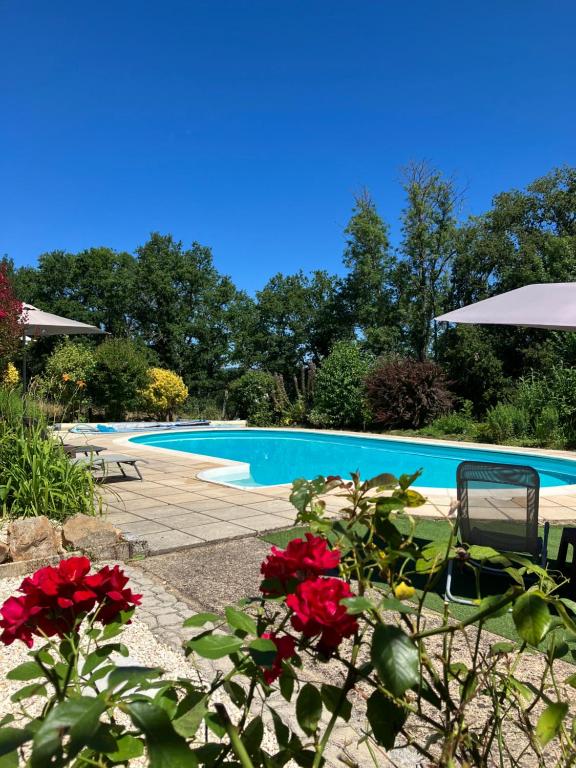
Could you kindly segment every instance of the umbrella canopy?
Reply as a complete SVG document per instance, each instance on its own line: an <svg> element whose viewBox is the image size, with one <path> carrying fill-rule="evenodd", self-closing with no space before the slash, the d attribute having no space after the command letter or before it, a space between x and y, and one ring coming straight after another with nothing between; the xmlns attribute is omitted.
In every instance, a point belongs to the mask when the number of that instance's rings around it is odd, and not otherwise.
<svg viewBox="0 0 576 768"><path fill-rule="evenodd" d="M458 323L500 325L508 325L568 331L576 331L576 283L547 283L528 285L461 308L437 317L436 321Z"/></svg>
<svg viewBox="0 0 576 768"><path fill-rule="evenodd" d="M24 322L24 332L30 336L39 337L53 335L90 334L103 334L105 332L94 326L46 312L28 304L23 304L23 311L22 315Z"/></svg>

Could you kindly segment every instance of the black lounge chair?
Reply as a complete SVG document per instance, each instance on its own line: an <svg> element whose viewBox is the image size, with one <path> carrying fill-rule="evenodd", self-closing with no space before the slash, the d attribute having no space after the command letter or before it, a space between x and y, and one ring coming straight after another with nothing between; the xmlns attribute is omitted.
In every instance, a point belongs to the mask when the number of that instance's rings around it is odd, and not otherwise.
<svg viewBox="0 0 576 768"><path fill-rule="evenodd" d="M470 461L464 461L457 467L457 494L458 502L457 533L460 544L490 547L504 554L509 553L521 554L530 557L542 567L546 567L549 524L545 522L543 538L539 536L538 520L540 480L537 472L529 466ZM453 565L454 560L449 560L445 593L445 600L465 604L476 604L474 600L454 595L452 591ZM500 568L469 560L473 567L506 576Z"/></svg>

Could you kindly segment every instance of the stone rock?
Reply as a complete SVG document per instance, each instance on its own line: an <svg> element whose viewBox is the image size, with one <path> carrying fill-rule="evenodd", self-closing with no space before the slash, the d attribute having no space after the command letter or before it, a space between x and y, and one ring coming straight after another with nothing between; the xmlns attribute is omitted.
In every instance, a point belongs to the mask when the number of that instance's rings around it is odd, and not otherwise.
<svg viewBox="0 0 576 768"><path fill-rule="evenodd" d="M93 552L114 547L120 539L120 532L110 523L100 518L82 514L78 514L64 522L62 532L64 544L76 550L81 550L87 552Z"/></svg>
<svg viewBox="0 0 576 768"><path fill-rule="evenodd" d="M0 563L4 563L9 557L10 555L10 551L8 543L0 542Z"/></svg>
<svg viewBox="0 0 576 768"><path fill-rule="evenodd" d="M48 518L44 516L14 520L9 525L8 530L9 552L12 560L16 562L25 560L54 557L58 555L61 550L61 542L59 533L53 526Z"/></svg>

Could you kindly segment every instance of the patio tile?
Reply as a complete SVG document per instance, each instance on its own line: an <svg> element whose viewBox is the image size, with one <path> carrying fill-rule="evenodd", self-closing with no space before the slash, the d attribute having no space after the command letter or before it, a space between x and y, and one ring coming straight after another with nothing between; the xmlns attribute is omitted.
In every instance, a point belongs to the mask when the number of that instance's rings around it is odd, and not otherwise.
<svg viewBox="0 0 576 768"><path fill-rule="evenodd" d="M205 541L211 541L248 535L254 532L250 529L230 522L215 522L193 527L194 535Z"/></svg>
<svg viewBox="0 0 576 768"><path fill-rule="evenodd" d="M219 499L201 497L203 498L197 501L183 502L178 503L178 506L185 509L189 509L193 511L204 512L220 510L228 508L230 506L229 502ZM215 516L220 517L217 513ZM169 501L173 501L172 497Z"/></svg>
<svg viewBox="0 0 576 768"><path fill-rule="evenodd" d="M290 511L295 512L295 508L287 501L278 499L276 500L270 500L246 505L253 509L263 513L267 512L273 514L279 512Z"/></svg>
<svg viewBox="0 0 576 768"><path fill-rule="evenodd" d="M247 492L236 492L232 490L230 492L222 494L222 497L234 504L251 504L269 500L265 497L255 493Z"/></svg>
<svg viewBox="0 0 576 768"><path fill-rule="evenodd" d="M105 520L116 525L125 524L138 522L142 522L143 518L128 512L114 511L107 514Z"/></svg>
<svg viewBox="0 0 576 768"><path fill-rule="evenodd" d="M237 519L234 521L236 524L245 526L255 531L265 531L288 527L287 521L280 517L276 517L273 515L267 515L261 514Z"/></svg>
<svg viewBox="0 0 576 768"><path fill-rule="evenodd" d="M139 497L141 498L129 499L125 501L122 499L118 499L109 502L109 506L119 510L128 512L142 510L155 506L158 504L157 500L147 497Z"/></svg>
<svg viewBox="0 0 576 768"><path fill-rule="evenodd" d="M178 488L173 488L166 486L158 485L154 488L147 488L142 490L141 495L144 496L159 499L168 499L169 496L180 494L182 489Z"/></svg>
<svg viewBox="0 0 576 768"><path fill-rule="evenodd" d="M205 510L211 516L220 520L227 521L249 516L254 514L254 510L251 510L249 507L229 504L224 507L213 510Z"/></svg>
<svg viewBox="0 0 576 768"><path fill-rule="evenodd" d="M184 510L180 509L180 514L175 514L171 513L167 516L163 515L155 519L161 522L167 526L181 530L200 525L218 522L215 518L200 513L190 512L182 514ZM167 507L170 510L178 508Z"/></svg>
<svg viewBox="0 0 576 768"><path fill-rule="evenodd" d="M146 519L144 520L132 523L120 524L122 530L128 533L141 534L145 535L153 533L170 530L169 528L153 520Z"/></svg>
<svg viewBox="0 0 576 768"><path fill-rule="evenodd" d="M204 543L204 540L179 530L169 530L153 533L145 536L152 554L160 554L177 550L185 547Z"/></svg>
<svg viewBox="0 0 576 768"><path fill-rule="evenodd" d="M199 494L192 492L183 492L179 493L171 493L168 495L168 499L171 504L177 504L193 502L201 502L205 500L205 498Z"/></svg>
<svg viewBox="0 0 576 768"><path fill-rule="evenodd" d="M540 516L543 520L564 522L574 520L576 520L576 509L556 507L556 508L540 509Z"/></svg>
<svg viewBox="0 0 576 768"><path fill-rule="evenodd" d="M167 503L163 504L155 500L155 505L141 510L140 515L143 518L160 522L166 520L166 525L169 525L168 518L179 516L186 514L186 509L179 506Z"/></svg>

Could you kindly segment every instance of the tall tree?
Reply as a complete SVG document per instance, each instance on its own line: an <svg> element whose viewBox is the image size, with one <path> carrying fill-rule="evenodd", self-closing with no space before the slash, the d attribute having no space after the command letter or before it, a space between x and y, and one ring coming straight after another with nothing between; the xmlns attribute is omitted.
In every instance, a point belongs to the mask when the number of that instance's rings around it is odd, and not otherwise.
<svg viewBox="0 0 576 768"><path fill-rule="evenodd" d="M308 276L301 272L291 275L278 274L272 277L263 289L257 293L258 326L257 343L260 364L272 372L284 374L290 381L300 367L310 361L316 362L327 354L333 343L343 332L338 312L337 300L339 285L338 279L322 271L317 271Z"/></svg>
<svg viewBox="0 0 576 768"><path fill-rule="evenodd" d="M345 230L346 240L343 262L348 271L341 294L342 307L353 333L363 341L366 348L377 355L395 346L396 328L394 305L394 287L392 281L395 264L395 258L391 251L387 226L378 214L376 207L368 192L365 191L356 198L351 218Z"/></svg>
<svg viewBox="0 0 576 768"><path fill-rule="evenodd" d="M399 302L408 342L417 359L424 360L431 354L436 357L437 347L437 331L434 318L443 309L449 286L450 269L455 257L457 229L456 212L458 200L454 183L424 163L413 163L404 170L404 187L407 198L407 206L403 213L403 239L400 249L401 259L396 274Z"/></svg>
<svg viewBox="0 0 576 768"><path fill-rule="evenodd" d="M165 366L183 376L193 393L203 392L217 384L218 378L231 361L232 353L231 322L232 307L240 298L238 292L229 278L220 275L214 266L211 249L194 242L188 250L170 235L152 234L149 240L136 251L138 257L137 274L137 296L135 314L139 333Z"/></svg>

